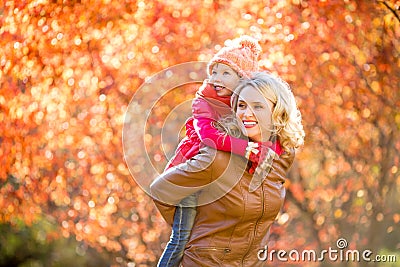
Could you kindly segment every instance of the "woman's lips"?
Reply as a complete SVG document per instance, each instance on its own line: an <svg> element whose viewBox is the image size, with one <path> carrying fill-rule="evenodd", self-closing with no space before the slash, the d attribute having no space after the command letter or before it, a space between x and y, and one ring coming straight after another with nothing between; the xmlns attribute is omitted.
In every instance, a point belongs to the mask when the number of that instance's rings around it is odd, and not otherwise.
<svg viewBox="0 0 400 267"><path fill-rule="evenodd" d="M242 121L245 128L251 128L255 127L258 123L257 121L253 121L246 120Z"/></svg>

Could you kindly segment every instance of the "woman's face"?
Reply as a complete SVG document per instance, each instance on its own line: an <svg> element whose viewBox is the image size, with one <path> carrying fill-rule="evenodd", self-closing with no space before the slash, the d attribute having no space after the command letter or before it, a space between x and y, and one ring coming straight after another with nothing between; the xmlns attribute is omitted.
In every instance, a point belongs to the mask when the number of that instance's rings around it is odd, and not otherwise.
<svg viewBox="0 0 400 267"><path fill-rule="evenodd" d="M270 137L272 128L272 121L271 117L273 108L273 103L269 100L264 97L258 90L251 86L247 86L242 89L239 95L237 106L237 112L238 117L242 120L244 126L248 137L253 141L259 142L263 141L267 141Z"/></svg>
<svg viewBox="0 0 400 267"><path fill-rule="evenodd" d="M239 83L240 78L238 74L232 68L225 64L220 63L216 63L212 68L212 72L209 81L214 85L216 92L218 96L229 96L233 94L233 91Z"/></svg>

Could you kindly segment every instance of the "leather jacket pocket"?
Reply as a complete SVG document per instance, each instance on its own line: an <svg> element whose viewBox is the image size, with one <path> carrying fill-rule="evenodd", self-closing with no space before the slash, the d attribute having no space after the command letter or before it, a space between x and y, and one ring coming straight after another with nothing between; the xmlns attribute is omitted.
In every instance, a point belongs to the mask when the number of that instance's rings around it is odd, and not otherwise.
<svg viewBox="0 0 400 267"><path fill-rule="evenodd" d="M212 247L199 247L195 249L196 254L198 255L199 259L209 259L205 261L209 261L218 264L222 264L224 260L224 258L230 254L231 250L230 248Z"/></svg>

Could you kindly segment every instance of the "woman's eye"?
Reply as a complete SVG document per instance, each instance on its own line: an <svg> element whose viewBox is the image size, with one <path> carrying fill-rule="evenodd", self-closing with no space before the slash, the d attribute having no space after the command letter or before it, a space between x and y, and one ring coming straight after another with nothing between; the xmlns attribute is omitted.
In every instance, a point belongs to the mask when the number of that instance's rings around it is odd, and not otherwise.
<svg viewBox="0 0 400 267"><path fill-rule="evenodd" d="M222 74L226 75L230 75L230 73L229 72L225 72Z"/></svg>
<svg viewBox="0 0 400 267"><path fill-rule="evenodd" d="M245 109L246 107L246 105L244 104L238 104L238 107L241 109Z"/></svg>
<svg viewBox="0 0 400 267"><path fill-rule="evenodd" d="M255 104L254 109L260 110L258 109L263 109L263 106L261 105L256 105Z"/></svg>

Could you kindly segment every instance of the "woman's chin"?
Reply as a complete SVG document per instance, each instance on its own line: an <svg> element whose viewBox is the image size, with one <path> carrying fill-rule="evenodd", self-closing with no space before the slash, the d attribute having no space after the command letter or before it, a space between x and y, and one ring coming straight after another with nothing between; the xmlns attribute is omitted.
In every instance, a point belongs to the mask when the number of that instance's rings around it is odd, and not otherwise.
<svg viewBox="0 0 400 267"><path fill-rule="evenodd" d="M246 133L249 139L251 139L253 141L260 142L261 140L261 135L259 130L252 128L246 128Z"/></svg>

